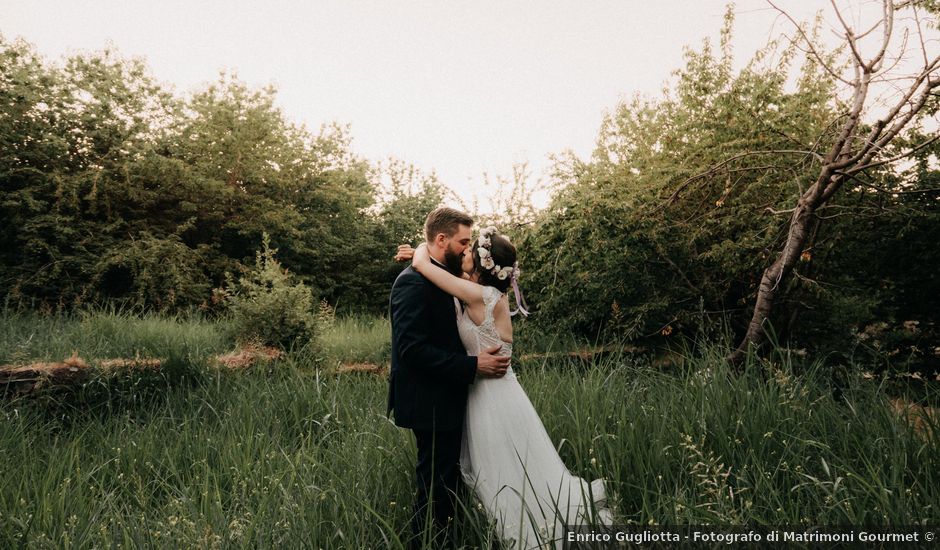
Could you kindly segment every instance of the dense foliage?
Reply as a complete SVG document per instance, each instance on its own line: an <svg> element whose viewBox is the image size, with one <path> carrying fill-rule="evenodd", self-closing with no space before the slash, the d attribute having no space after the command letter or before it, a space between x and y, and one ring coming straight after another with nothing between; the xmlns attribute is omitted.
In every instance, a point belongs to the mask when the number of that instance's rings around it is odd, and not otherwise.
<svg viewBox="0 0 940 550"><path fill-rule="evenodd" d="M115 302L164 311L211 306L212 289L221 287L226 273L241 274L250 265L266 231L281 260L320 297L358 309L382 310L397 267L391 260L396 242L420 228L425 212L440 202L443 195L436 181L395 160L384 167L374 167L351 154L348 130L333 124L315 134L288 122L276 106L274 89L252 90L228 74L190 97L180 99L156 83L140 60L122 58L109 51L73 56L60 65L45 62L28 44L0 40L0 239L0 292L7 305L66 310L81 304Z"/></svg>
<svg viewBox="0 0 940 550"><path fill-rule="evenodd" d="M749 317L761 273L786 234L790 211L799 193L819 172L810 155L801 152L832 138L828 128L838 111L832 79L811 60L802 61L799 50L772 42L739 71L733 71L730 45L732 19L729 12L718 53L707 43L699 50L686 50L686 66L675 72L674 84L659 99L639 98L621 104L603 120L595 153L587 162L570 156L557 166L559 188L550 205L523 233L522 255L530 301L537 305L540 318L591 336L600 332L630 338L661 338L681 332L691 333L714 324L701 322L711 316L730 318L739 331ZM855 181L816 219L815 234L773 323L779 337L822 346L864 343L859 336L876 329L914 333L903 324L921 331L902 346L882 349L932 357L940 304L940 257L930 242L940 231L940 195L915 191L937 188L936 146L922 150L917 165L904 172L870 170L866 180L892 192L880 192Z"/></svg>

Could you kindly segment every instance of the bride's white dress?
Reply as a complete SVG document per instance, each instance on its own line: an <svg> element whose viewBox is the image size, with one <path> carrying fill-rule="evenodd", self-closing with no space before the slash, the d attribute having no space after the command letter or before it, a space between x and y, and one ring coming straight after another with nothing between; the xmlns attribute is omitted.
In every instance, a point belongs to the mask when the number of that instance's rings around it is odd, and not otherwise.
<svg viewBox="0 0 940 550"><path fill-rule="evenodd" d="M562 546L563 524L612 524L611 512L606 506L606 495L603 478L589 482L571 475L560 458L537 413L510 367L503 378L478 378L470 388L460 461L464 481L473 489L487 511L496 521L498 531L504 540L511 541L511 548L523 549ZM469 355L477 355L482 351L500 345L499 355L511 355L512 345L500 339L494 323L493 308L503 293L492 287L483 287L485 314L483 323L476 326L465 308L458 316L458 330Z"/></svg>

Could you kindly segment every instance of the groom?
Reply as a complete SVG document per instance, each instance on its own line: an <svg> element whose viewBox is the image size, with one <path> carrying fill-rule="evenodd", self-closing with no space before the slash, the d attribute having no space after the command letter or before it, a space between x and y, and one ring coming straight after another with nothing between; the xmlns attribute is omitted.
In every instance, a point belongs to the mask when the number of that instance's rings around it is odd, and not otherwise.
<svg viewBox="0 0 940 550"><path fill-rule="evenodd" d="M468 391L476 376L499 377L504 375L510 359L493 355L499 348L488 350L476 357L468 356L458 334L454 298L438 288L409 266L398 276L391 291L390 306L392 341L388 412L395 411L395 425L413 430L417 445L417 493L412 528L418 544L429 507L436 527L445 529L454 515L454 496L461 478L458 463ZM432 262L460 276L462 255L471 241L472 217L451 208L438 208L427 215L425 233Z"/></svg>

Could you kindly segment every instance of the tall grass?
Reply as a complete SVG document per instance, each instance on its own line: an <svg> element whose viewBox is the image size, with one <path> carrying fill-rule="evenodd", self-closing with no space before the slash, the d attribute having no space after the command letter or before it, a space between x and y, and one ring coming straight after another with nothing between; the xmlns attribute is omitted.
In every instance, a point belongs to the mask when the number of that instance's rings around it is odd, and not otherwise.
<svg viewBox="0 0 940 550"><path fill-rule="evenodd" d="M888 407L882 387L856 378L847 388L831 388L828 373L818 364L799 366L784 362L771 368L750 361L743 375L734 374L722 361L722 349L704 346L673 372L660 372L611 358L587 371L552 364L539 373L524 372L522 382L557 442L564 440L560 451L567 464L585 464L589 475L614 479L621 517L624 522L698 524L852 524L935 524L940 517L940 456L936 424L932 433L920 433Z"/></svg>
<svg viewBox="0 0 940 550"><path fill-rule="evenodd" d="M9 311L0 312L0 364L31 360L60 361L74 352L87 359L117 357L132 357L136 355L156 357L185 356L197 362L211 354L219 352L229 345L224 332L217 323L206 320L198 316L160 316L115 310L43 316L34 314Z"/></svg>
<svg viewBox="0 0 940 550"><path fill-rule="evenodd" d="M203 371L188 384L169 384L130 405L89 410L74 406L65 419L45 402L26 397L0 403L0 547L73 548L109 546L184 547L400 547L407 544L415 452L412 436L385 418L386 379L362 374L335 376L315 369L310 355L295 352L269 369L229 372L205 369L194 360L210 350L224 349L211 324L196 320L142 319L141 323L100 320L5 320L17 336L4 335L0 353L57 357L83 342L100 355L135 351L189 357L188 367ZM918 433L887 407L881 386L857 379L834 393L827 372L817 365L795 365L783 356L772 369L752 361L739 376L724 367L721 347L705 344L689 352L680 365L663 372L641 364L629 355L609 355L589 367L572 359L548 359L517 372L570 471L585 478L607 477L619 523L809 524L936 524L940 518L940 446L936 437ZM467 547L488 547L494 537L490 523L470 498L462 499L458 540ZM377 350L384 320L367 327L336 324L373 334L371 343L350 349ZM336 342L333 354L345 348Z"/></svg>
<svg viewBox="0 0 940 550"><path fill-rule="evenodd" d="M390 321L384 317L371 317L351 316L325 319L320 338L320 346L323 353L328 360L333 363L369 363L380 365L387 363L390 359L391 348L390 339Z"/></svg>

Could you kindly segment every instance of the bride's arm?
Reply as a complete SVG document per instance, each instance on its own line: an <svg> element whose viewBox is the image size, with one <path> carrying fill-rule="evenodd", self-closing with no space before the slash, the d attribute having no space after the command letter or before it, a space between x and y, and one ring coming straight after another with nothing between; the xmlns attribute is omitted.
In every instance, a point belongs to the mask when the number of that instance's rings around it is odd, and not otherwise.
<svg viewBox="0 0 940 550"><path fill-rule="evenodd" d="M422 244L415 250L411 266L438 287L468 304L477 303L482 303L483 299L482 286L469 280L455 276L432 262L426 244Z"/></svg>

